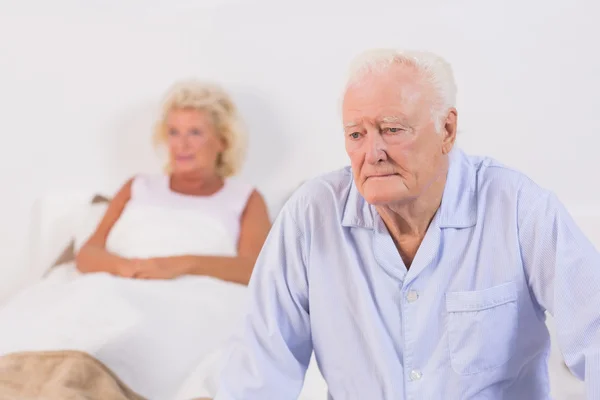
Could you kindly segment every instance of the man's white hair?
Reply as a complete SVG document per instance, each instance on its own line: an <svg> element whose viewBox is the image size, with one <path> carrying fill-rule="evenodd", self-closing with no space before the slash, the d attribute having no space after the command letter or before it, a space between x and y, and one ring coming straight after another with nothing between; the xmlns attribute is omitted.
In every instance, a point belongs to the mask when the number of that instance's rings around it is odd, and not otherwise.
<svg viewBox="0 0 600 400"><path fill-rule="evenodd" d="M393 65L405 65L413 67L422 74L426 84L431 85L437 97L432 100L432 118L438 131L440 130L443 118L450 108L456 107L456 98L457 90L451 66L445 59L431 52L390 49L374 49L363 52L351 62L347 87L358 82L367 74L373 72L383 72Z"/></svg>

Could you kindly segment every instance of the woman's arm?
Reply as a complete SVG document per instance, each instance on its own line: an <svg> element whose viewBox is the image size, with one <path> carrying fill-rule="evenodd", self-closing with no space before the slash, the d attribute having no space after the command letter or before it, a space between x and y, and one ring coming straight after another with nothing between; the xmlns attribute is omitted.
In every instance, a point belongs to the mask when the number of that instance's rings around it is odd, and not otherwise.
<svg viewBox="0 0 600 400"><path fill-rule="evenodd" d="M147 261L140 260L140 271L135 276L140 278L151 279L165 279L172 278L182 275L198 275L211 276L223 280L247 285L253 270L254 265L269 232L271 225L266 204L263 197L255 190L250 196L241 217L240 235L238 243L238 255L234 257L212 256L178 256L152 259Z"/></svg>
<svg viewBox="0 0 600 400"><path fill-rule="evenodd" d="M105 247L107 238L110 231L120 216L131 195L132 178L125 183L112 200L109 205L106 212L95 231L81 248L75 259L77 268L83 273L102 272L108 272L115 275L128 277L132 277L134 273L134 263L127 259L118 256L107 251Z"/></svg>

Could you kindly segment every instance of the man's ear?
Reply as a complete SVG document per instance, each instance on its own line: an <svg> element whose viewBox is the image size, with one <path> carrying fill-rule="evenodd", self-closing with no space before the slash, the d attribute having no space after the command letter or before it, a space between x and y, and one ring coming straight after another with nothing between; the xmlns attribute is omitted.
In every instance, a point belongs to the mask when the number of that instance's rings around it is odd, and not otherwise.
<svg viewBox="0 0 600 400"><path fill-rule="evenodd" d="M448 154L452 149L454 145L456 139L457 127L457 111L455 108L451 108L448 112L441 133L443 136L442 150L444 154Z"/></svg>

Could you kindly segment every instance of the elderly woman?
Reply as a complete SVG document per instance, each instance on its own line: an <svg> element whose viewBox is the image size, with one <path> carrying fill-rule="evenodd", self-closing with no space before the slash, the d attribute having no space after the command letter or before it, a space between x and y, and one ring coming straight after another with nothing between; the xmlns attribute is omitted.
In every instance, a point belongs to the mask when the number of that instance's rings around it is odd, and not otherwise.
<svg viewBox="0 0 600 400"><path fill-rule="evenodd" d="M82 273L67 282L41 282L27 289L0 310L0 398L92 398L139 399L138 395L152 399L184 399L210 393L206 381L213 380L218 357L239 320L253 266L270 228L266 205L260 194L250 186L231 178L241 167L245 142L245 135L236 108L227 94L216 85L185 81L174 86L167 95L155 132L155 140L168 150L167 174L135 176L126 182L111 201L100 223L78 252L74 267Z"/></svg>
<svg viewBox="0 0 600 400"><path fill-rule="evenodd" d="M235 105L224 91L215 85L196 82L184 82L176 85L169 93L164 104L161 118L156 127L155 140L167 147L169 157L168 174L156 176L136 176L125 183L111 202L104 217L93 234L79 252L76 259L78 269L82 272L106 272L123 277L147 279L168 279L187 274L206 275L233 282L247 284L255 261L270 228L269 216L265 202L258 192L245 184L227 179L240 170L244 151L245 137ZM146 258L125 258L107 250L107 239L112 229L123 213L140 204L155 204L170 208L191 208L200 213L212 215L220 221L237 247L236 254L228 256L196 255L184 255ZM181 234L186 235L184 224ZM180 240L174 237L169 240Z"/></svg>

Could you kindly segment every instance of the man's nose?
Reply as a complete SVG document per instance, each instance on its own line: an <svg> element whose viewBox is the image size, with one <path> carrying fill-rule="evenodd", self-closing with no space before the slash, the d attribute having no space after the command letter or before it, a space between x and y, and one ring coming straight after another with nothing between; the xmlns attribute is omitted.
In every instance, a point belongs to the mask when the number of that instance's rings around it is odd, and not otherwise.
<svg viewBox="0 0 600 400"><path fill-rule="evenodd" d="M387 160L386 143L378 130L368 131L365 144L367 147L366 157L366 161L371 164L376 164L383 161Z"/></svg>

